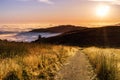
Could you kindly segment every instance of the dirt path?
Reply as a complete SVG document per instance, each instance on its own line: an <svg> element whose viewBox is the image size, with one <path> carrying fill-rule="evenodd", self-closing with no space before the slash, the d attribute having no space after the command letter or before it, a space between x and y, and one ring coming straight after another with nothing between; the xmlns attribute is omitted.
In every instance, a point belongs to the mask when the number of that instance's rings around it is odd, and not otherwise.
<svg viewBox="0 0 120 80"><path fill-rule="evenodd" d="M69 64L67 64L62 68L63 69L59 71L57 78L57 80L98 80L94 78L96 77L94 76L96 76L93 71L92 67L89 62L89 61L86 56L85 54L78 52L72 57L71 57L68 63Z"/></svg>

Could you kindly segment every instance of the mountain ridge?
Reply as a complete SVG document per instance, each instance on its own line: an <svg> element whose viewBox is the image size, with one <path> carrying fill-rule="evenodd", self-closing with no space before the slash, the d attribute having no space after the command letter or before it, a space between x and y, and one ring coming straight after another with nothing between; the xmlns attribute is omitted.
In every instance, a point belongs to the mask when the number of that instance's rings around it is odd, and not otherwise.
<svg viewBox="0 0 120 80"><path fill-rule="evenodd" d="M66 25L58 25L60 26L55 26L47 28L44 28L34 29L29 32L44 32L57 33L63 33L75 30L79 30L87 28L85 27L80 26Z"/></svg>
<svg viewBox="0 0 120 80"><path fill-rule="evenodd" d="M99 46L106 47L104 46L111 47L120 47L120 26L103 26L105 27L93 28L85 28L81 30L75 30L64 33L58 36L56 36L48 38L41 38L35 41L36 42L50 43L55 44L64 44L68 45L83 46Z"/></svg>

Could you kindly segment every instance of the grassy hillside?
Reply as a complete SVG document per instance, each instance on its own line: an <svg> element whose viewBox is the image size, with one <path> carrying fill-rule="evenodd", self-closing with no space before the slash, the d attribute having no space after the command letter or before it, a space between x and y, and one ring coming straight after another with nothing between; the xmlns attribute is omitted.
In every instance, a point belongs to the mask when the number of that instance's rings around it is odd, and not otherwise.
<svg viewBox="0 0 120 80"><path fill-rule="evenodd" d="M90 61L90 62L93 66L94 70L95 68L95 73L96 73L98 78L100 79L98 80L120 80L120 49L108 48L103 48L91 47L87 47L89 48L85 48L83 49L83 53L85 53L88 57Z"/></svg>
<svg viewBox="0 0 120 80"><path fill-rule="evenodd" d="M54 80L54 76L56 75L58 70L60 70L60 69L66 61L69 56L73 55L76 51L77 49L67 46L57 45L43 44L25 43L10 42L4 41L0 41L0 80L39 80L45 79L43 80Z"/></svg>
<svg viewBox="0 0 120 80"><path fill-rule="evenodd" d="M87 28L85 27L78 26L68 25L61 25L52 27L48 28L45 28L35 29L29 32L45 32L58 33L63 33L75 30L81 30Z"/></svg>
<svg viewBox="0 0 120 80"><path fill-rule="evenodd" d="M120 36L119 38L120 32L120 26L104 26L106 27L94 28L88 28L81 30L76 30L68 32L58 36L47 38L39 39L35 41L38 42L51 43L60 44L67 44L71 45L84 46L91 46L106 47L120 47Z"/></svg>

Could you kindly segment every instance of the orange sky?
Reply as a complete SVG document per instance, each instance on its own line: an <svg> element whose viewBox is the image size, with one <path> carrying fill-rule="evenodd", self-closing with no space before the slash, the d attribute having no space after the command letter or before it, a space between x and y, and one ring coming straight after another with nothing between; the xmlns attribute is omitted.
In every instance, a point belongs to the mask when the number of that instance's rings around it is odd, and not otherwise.
<svg viewBox="0 0 120 80"><path fill-rule="evenodd" d="M81 25L80 24L101 23L120 23L120 2L119 0L113 1L115 0L111 1L107 0L108 1L100 0L97 1L93 0L55 0L51 0L47 2L46 0L39 0L41 1L33 0L29 0L25 1L21 0L0 0L0 23L3 24L23 24L36 24L34 23L41 24L77 24ZM100 6L101 4L108 5L110 8L109 12L103 17L102 18L96 14L96 10L99 4Z"/></svg>

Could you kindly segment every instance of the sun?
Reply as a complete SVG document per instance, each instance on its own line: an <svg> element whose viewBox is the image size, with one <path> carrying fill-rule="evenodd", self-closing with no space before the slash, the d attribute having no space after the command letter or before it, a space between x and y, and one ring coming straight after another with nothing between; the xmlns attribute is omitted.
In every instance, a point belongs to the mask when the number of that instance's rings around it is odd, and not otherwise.
<svg viewBox="0 0 120 80"><path fill-rule="evenodd" d="M99 5L98 7L97 5L96 11L96 15L100 17L104 17L108 15L106 14L108 14L110 10L110 6L108 5Z"/></svg>

